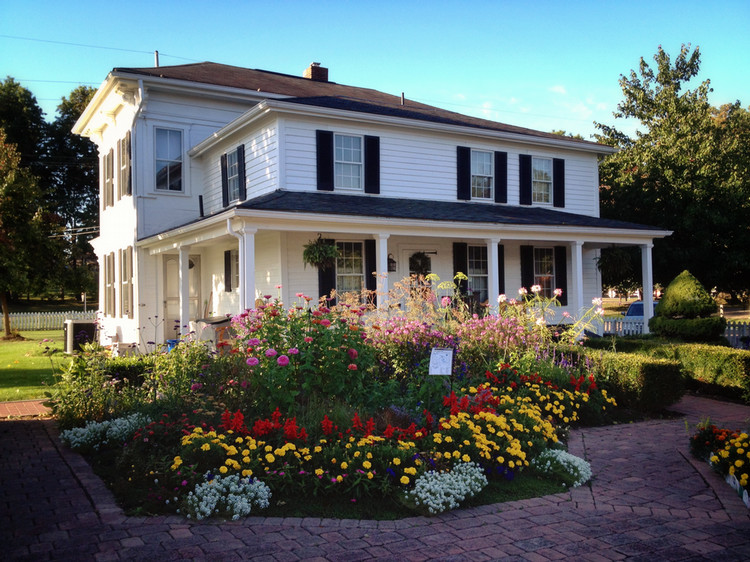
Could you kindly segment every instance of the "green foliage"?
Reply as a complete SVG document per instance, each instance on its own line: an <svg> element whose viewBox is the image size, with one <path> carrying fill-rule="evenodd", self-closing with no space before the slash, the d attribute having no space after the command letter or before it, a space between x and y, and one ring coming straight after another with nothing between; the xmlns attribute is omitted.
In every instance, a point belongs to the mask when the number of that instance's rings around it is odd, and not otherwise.
<svg viewBox="0 0 750 562"><path fill-rule="evenodd" d="M680 361L688 375L699 382L724 387L735 391L737 396L743 392L744 399L750 403L750 351L724 347L695 344L673 346L674 358Z"/></svg>
<svg viewBox="0 0 750 562"><path fill-rule="evenodd" d="M667 286L656 310L655 316L670 318L701 318L709 316L718 310L716 303L700 282L689 272L685 270L676 277Z"/></svg>
<svg viewBox="0 0 750 562"><path fill-rule="evenodd" d="M655 312L655 316L649 320L649 328L658 335L669 338L678 338L689 341L708 341L715 340L722 335L726 327L726 320L722 317L708 317L717 310L717 305L702 285L695 277L685 270L668 285L660 302Z"/></svg>
<svg viewBox="0 0 750 562"><path fill-rule="evenodd" d="M684 393L685 387L680 363L675 360L653 358L635 354L618 353L606 351L591 351L584 348L578 348L581 356L578 361L589 365L592 371L597 373L597 379L609 388L618 405L644 412L659 411L677 402Z"/></svg>
<svg viewBox="0 0 750 562"><path fill-rule="evenodd" d="M316 268L323 269L328 269L335 266L336 260L340 254L335 242L322 238L320 233L315 241L309 241L303 248L303 258L304 264L308 264Z"/></svg>
<svg viewBox="0 0 750 562"><path fill-rule="evenodd" d="M641 57L639 68L620 78L623 98L613 116L617 119L640 122L637 137L630 137L615 126L598 124L600 141L618 148L618 152L606 157L600 165L602 216L657 226L674 231L672 236L654 241L654 278L663 284L687 267L707 286L730 290L737 294L747 289L750 272L750 230L741 227L750 213L750 120L748 112L737 103L717 110L709 104L710 82L704 79L693 90L687 87L699 75L700 51L683 45L678 56L673 59L659 46L652 67Z"/></svg>

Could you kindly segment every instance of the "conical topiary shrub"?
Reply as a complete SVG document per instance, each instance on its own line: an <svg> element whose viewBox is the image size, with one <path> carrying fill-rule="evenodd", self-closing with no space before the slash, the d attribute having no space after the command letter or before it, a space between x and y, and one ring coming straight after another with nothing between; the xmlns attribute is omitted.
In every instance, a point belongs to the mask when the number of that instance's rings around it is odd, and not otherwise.
<svg viewBox="0 0 750 562"><path fill-rule="evenodd" d="M655 311L655 316L649 320L649 329L658 335L666 337L674 337L690 341L702 341L715 340L723 335L726 325L726 319L710 316L717 311L717 306L713 299L699 281L691 274L686 269L674 279L667 287Z"/></svg>

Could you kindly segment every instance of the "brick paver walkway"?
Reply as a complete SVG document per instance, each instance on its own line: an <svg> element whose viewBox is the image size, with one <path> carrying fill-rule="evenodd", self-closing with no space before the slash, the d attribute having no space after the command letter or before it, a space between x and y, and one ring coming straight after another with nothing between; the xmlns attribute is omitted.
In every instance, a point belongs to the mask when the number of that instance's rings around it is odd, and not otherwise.
<svg viewBox="0 0 750 562"><path fill-rule="evenodd" d="M590 460L595 476L591 484L559 495L456 511L432 518L417 517L387 522L344 520L252 517L236 522L189 522L179 517L126 517L81 457L61 447L53 420L0 420L0 537L4 560L64 560L335 560L532 560L750 560L750 512L728 486L703 463L693 460L688 453L688 438L696 422L708 415L716 424L736 428L750 426L750 407L686 396L675 408L686 415L682 418L572 431L569 450Z"/></svg>

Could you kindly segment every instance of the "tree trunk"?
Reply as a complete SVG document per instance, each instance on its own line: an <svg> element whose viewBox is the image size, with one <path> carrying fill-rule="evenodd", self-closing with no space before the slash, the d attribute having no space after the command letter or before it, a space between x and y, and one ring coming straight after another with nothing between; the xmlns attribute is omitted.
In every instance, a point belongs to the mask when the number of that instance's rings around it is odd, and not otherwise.
<svg viewBox="0 0 750 562"><path fill-rule="evenodd" d="M4 321L4 329L6 338L10 338L11 334L11 329L8 302L8 295L6 291L0 291L0 300Z"/></svg>

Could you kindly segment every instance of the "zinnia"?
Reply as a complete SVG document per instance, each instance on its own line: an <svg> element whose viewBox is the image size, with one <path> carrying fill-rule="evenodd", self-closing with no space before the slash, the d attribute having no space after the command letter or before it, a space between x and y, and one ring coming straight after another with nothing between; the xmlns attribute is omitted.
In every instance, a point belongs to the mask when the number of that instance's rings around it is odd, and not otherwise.
<svg viewBox="0 0 750 562"><path fill-rule="evenodd" d="M259 359L256 357L249 357L246 361L246 363L250 366L255 366L259 364Z"/></svg>
<svg viewBox="0 0 750 562"><path fill-rule="evenodd" d="M284 355L280 355L277 360L277 364L281 366L286 366L289 364L289 360L288 356Z"/></svg>
<svg viewBox="0 0 750 562"><path fill-rule="evenodd" d="M265 353L266 357L272 357L277 355L277 351L275 349L271 348L269 348Z"/></svg>

